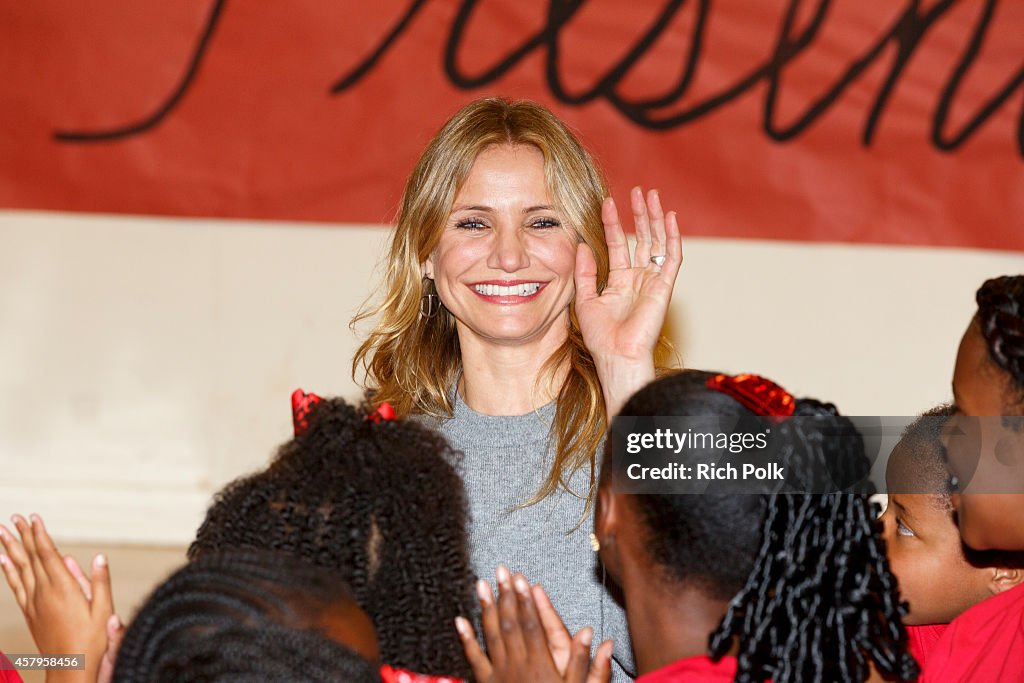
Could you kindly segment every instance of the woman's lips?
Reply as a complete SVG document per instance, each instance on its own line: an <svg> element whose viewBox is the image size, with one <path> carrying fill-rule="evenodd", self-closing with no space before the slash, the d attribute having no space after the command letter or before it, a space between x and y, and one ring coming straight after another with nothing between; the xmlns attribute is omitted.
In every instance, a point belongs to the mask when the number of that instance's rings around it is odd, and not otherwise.
<svg viewBox="0 0 1024 683"><path fill-rule="evenodd" d="M525 303L534 300L548 283L544 282L519 280L517 281L494 281L473 283L470 288L477 296L488 302L503 305Z"/></svg>

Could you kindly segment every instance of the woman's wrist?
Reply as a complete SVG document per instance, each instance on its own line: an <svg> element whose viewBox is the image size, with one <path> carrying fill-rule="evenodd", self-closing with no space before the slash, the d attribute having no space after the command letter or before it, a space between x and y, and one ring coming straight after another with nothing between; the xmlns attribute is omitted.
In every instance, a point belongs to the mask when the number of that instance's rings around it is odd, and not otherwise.
<svg viewBox="0 0 1024 683"><path fill-rule="evenodd" d="M655 379L655 370L653 358L640 361L627 361L620 359L612 363L602 363L597 366L598 377L601 383L609 423L614 416L618 414L622 407L634 393Z"/></svg>

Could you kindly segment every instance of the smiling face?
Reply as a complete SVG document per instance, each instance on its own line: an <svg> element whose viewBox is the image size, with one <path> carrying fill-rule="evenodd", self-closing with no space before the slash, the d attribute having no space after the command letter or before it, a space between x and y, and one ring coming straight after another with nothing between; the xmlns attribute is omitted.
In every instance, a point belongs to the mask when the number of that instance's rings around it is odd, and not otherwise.
<svg viewBox="0 0 1024 683"><path fill-rule="evenodd" d="M905 622L912 625L947 623L969 607L991 595L993 570L969 559L956 525L939 433L950 417L950 407L944 407L930 412L912 424L893 450L886 466L886 486L889 493L888 505L882 517L884 538L891 569L898 579L900 597L908 602L910 609Z"/></svg>
<svg viewBox="0 0 1024 683"><path fill-rule="evenodd" d="M953 495L961 535L965 543L976 549L1024 550L1024 431L1015 430L1000 418L984 419L1005 414L1013 396L1008 375L992 362L976 319L970 324L961 341L953 377L953 392L958 411L944 435L951 473L959 479L962 495ZM967 420L960 417L976 417L981 419Z"/></svg>
<svg viewBox="0 0 1024 683"><path fill-rule="evenodd" d="M527 145L498 145L485 148L477 157L456 198L437 245L424 266L426 276L434 280L440 300L455 318L460 341L464 348L475 341L504 345L541 344L549 355L567 338L569 307L575 293L573 276L577 244L576 232L555 207L545 183L544 157L537 148Z"/></svg>
<svg viewBox="0 0 1024 683"><path fill-rule="evenodd" d="M970 565L965 555L948 497L930 494L890 494L888 506L882 518L888 558L892 572L897 577L901 599L909 602L910 610L904 622L913 625L947 623L968 608L991 595L990 584L992 569Z"/></svg>

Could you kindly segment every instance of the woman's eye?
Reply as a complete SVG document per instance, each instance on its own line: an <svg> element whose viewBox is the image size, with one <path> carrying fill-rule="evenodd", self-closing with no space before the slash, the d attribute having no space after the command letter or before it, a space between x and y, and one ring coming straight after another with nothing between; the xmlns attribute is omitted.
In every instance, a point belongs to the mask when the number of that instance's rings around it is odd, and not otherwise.
<svg viewBox="0 0 1024 683"><path fill-rule="evenodd" d="M896 518L897 528L897 534L904 536L915 536L914 532L910 528L903 524L902 520L898 517Z"/></svg>
<svg viewBox="0 0 1024 683"><path fill-rule="evenodd" d="M475 219L464 219L456 222L456 227L461 229L472 230L481 230L487 227L482 221Z"/></svg>
<svg viewBox="0 0 1024 683"><path fill-rule="evenodd" d="M556 219L552 218L537 218L530 223L530 226L536 228L547 228L558 227L562 224Z"/></svg>

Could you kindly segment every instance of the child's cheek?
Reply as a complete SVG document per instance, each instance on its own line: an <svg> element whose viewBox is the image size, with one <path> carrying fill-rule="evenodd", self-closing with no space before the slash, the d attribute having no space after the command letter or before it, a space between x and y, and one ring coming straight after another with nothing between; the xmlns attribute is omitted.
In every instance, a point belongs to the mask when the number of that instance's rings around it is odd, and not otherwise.
<svg viewBox="0 0 1024 683"><path fill-rule="evenodd" d="M917 588L923 584L929 585L927 562L927 557L917 557L898 541L893 544L893 549L889 552L890 562L890 569L897 579L899 589L900 599L911 603L911 610L918 612L924 607L921 603L922 594Z"/></svg>

